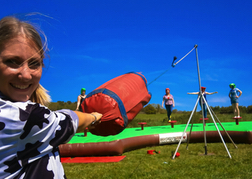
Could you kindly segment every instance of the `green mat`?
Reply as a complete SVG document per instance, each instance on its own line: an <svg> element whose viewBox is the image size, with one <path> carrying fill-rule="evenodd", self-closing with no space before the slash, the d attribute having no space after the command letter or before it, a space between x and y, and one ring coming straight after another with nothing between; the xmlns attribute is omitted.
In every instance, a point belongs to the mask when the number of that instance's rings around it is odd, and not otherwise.
<svg viewBox="0 0 252 179"><path fill-rule="evenodd" d="M120 133L116 135L103 137L104 136L98 136L94 135L89 132L88 131L87 136L84 137L84 133L78 133L68 142L69 144L78 143L91 143L104 142L108 142L121 139L133 137L148 135L160 134L167 133L182 132L185 130L186 124L174 125L173 129L170 124L165 126L148 126L148 124L144 126L144 130L141 130L141 126L138 127L140 128L127 128L123 131ZM226 131L252 131L252 121L243 121L238 123L240 124L238 125L237 126L235 122L225 122L221 123ZM192 132L197 131L203 131L203 124L201 123L196 123L198 124L193 124ZM214 123L206 123L205 130L208 131L215 131L217 130ZM223 130L219 123L215 123L220 131L224 131ZM186 131L189 132L191 128L191 124L189 124Z"/></svg>

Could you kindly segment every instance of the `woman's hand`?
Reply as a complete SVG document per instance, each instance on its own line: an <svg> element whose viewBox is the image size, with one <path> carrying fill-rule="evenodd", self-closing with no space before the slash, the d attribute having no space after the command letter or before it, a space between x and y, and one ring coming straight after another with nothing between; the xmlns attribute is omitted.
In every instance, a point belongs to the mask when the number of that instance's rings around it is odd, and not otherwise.
<svg viewBox="0 0 252 179"><path fill-rule="evenodd" d="M84 113L79 111L74 111L77 115L79 119L79 124L77 132L85 131L84 130L87 126L88 128L91 127L95 127L95 125L99 124L102 117L102 114L101 114L97 112L88 113Z"/></svg>
<svg viewBox="0 0 252 179"><path fill-rule="evenodd" d="M93 115L95 119L93 121L90 125L96 125L100 123L101 123L102 114L97 112L92 112L91 115Z"/></svg>
<svg viewBox="0 0 252 179"><path fill-rule="evenodd" d="M88 127L88 129L94 129L96 125L100 124L101 122L102 114L101 114L97 112L94 112L90 114L93 115L95 119L94 118L93 123L92 121Z"/></svg>

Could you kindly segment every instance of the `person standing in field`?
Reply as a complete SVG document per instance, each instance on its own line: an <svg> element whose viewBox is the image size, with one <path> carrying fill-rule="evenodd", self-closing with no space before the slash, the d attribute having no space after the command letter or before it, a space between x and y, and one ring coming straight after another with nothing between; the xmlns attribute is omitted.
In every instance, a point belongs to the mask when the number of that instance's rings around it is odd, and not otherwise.
<svg viewBox="0 0 252 179"><path fill-rule="evenodd" d="M232 83L228 86L231 88L229 94L229 98L230 98L233 109L235 119L237 117L239 118L240 117L239 104L239 99L242 94L242 91L239 89L235 87L237 86L233 83Z"/></svg>
<svg viewBox="0 0 252 179"><path fill-rule="evenodd" d="M203 107L202 111L203 109L203 114L204 118L207 118L207 108L206 104L204 100L200 98L199 101L200 108L201 107ZM206 95L210 95L218 93L217 91L215 92L208 92L204 91L206 90L206 87L201 87L202 94L205 100L207 101ZM186 94L195 94L199 95L201 93L199 92L191 92ZM202 100L202 104L201 106L201 102Z"/></svg>
<svg viewBox="0 0 252 179"><path fill-rule="evenodd" d="M81 89L81 93L82 94L78 95L77 100L77 105L76 110L83 111L81 109L81 105L82 101L86 98L86 89L84 88Z"/></svg>
<svg viewBox="0 0 252 179"><path fill-rule="evenodd" d="M170 94L170 89L168 88L166 88L165 91L166 94L163 96L162 105L163 108L165 103L165 107L167 112L168 120L168 122L171 122L171 116L173 108L174 106L175 108L175 102L173 97L174 96Z"/></svg>

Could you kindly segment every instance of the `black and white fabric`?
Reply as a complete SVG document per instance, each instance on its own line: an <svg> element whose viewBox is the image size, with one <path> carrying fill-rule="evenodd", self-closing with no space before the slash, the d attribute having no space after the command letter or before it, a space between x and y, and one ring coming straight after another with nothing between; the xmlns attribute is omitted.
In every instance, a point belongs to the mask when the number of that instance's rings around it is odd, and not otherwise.
<svg viewBox="0 0 252 179"><path fill-rule="evenodd" d="M62 164L61 165L58 146L63 143L67 143L76 132L78 125L78 117L72 110L61 110L53 112L46 107L30 101L24 102L13 102L7 99L0 93L0 178L46 179L57 179L66 178L64 172Z"/></svg>

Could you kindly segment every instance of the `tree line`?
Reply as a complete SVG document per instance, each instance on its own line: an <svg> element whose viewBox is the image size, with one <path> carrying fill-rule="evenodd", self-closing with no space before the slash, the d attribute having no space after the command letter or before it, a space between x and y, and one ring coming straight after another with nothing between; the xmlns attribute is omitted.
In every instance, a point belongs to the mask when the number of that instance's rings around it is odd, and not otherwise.
<svg viewBox="0 0 252 179"><path fill-rule="evenodd" d="M56 102L51 102L48 106L48 108L52 110L53 111L54 111L62 109L66 109L75 110L77 105L77 102L73 102L69 101L65 102L63 101L60 101Z"/></svg>
<svg viewBox="0 0 252 179"><path fill-rule="evenodd" d="M62 109L68 109L75 110L77 105L77 102L73 102L69 101L65 102L63 101L60 101L56 102L51 102L48 106L48 108L54 111ZM149 114L164 114L166 113L166 109L165 109L159 104L147 104L141 111L142 113ZM232 114L233 112L232 106L224 107L217 106L213 107L211 105L211 107L215 113L226 114ZM240 112L243 113L252 113L252 105L248 106L239 106ZM187 112L189 111L180 111L174 108L173 113L178 113Z"/></svg>
<svg viewBox="0 0 252 179"><path fill-rule="evenodd" d="M162 114L166 113L166 109L162 108L161 105L157 104L149 104L140 111L147 114ZM224 107L216 106L214 107L210 106L215 113L224 114L233 114L233 110L232 106ZM248 106L239 106L239 109L241 113L252 113L252 105ZM178 113L187 112L189 111L180 111L174 108L173 113Z"/></svg>

